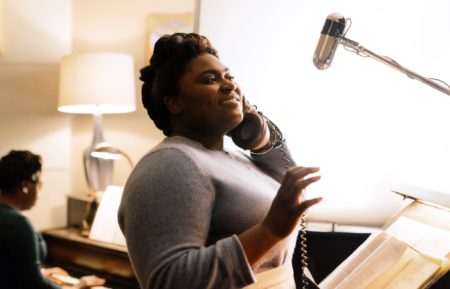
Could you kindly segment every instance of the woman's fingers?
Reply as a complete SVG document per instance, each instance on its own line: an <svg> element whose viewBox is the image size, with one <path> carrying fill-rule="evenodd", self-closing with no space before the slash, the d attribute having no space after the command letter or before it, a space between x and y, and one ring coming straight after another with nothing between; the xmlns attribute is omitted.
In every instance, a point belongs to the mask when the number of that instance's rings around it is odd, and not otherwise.
<svg viewBox="0 0 450 289"><path fill-rule="evenodd" d="M286 173L281 185L282 187L285 186L292 186L294 182L297 182L297 180L301 179L308 175L308 174L312 174L317 172L321 169L317 167L294 167L289 169Z"/></svg>
<svg viewBox="0 0 450 289"><path fill-rule="evenodd" d="M84 276L80 278L79 287L84 288L89 288L95 286L99 286L104 285L106 280L102 278L100 278L94 275L87 275L89 276Z"/></svg>
<svg viewBox="0 0 450 289"><path fill-rule="evenodd" d="M298 181L297 185L293 192L293 197L298 200L300 199L304 200L305 198L304 193L304 189L311 184L320 180L321 178L321 176L315 176L311 177Z"/></svg>
<svg viewBox="0 0 450 289"><path fill-rule="evenodd" d="M298 207L298 213L299 215L303 215L308 209L309 208L317 204L322 201L323 198L321 197L318 197L314 198L302 201L300 205Z"/></svg>
<svg viewBox="0 0 450 289"><path fill-rule="evenodd" d="M262 224L264 226L276 237L283 238L289 235L295 228L298 224L300 218L305 213L307 209L321 201L323 198L316 198L308 200L302 200L305 188L311 184L318 181L321 177L319 175L309 176L311 174L319 172L319 168L315 167L296 167L288 170L283 180L279 190L273 202L268 214Z"/></svg>
<svg viewBox="0 0 450 289"><path fill-rule="evenodd" d="M312 183L316 182L316 181L320 180L320 176L316 175L317 176L306 177L310 174L316 173L321 169L317 167L295 167L288 170L283 180L279 190L279 194L281 194L286 198L291 200L296 199L301 195L304 189Z"/></svg>

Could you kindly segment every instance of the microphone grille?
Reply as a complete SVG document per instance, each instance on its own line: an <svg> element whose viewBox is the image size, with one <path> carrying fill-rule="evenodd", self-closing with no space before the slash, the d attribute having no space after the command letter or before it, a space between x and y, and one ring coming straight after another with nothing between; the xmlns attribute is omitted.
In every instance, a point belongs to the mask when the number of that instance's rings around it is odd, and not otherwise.
<svg viewBox="0 0 450 289"><path fill-rule="evenodd" d="M326 19L325 23L321 32L321 34L336 37L342 36L344 32L346 23L345 19L341 14L334 12L336 13L331 13Z"/></svg>

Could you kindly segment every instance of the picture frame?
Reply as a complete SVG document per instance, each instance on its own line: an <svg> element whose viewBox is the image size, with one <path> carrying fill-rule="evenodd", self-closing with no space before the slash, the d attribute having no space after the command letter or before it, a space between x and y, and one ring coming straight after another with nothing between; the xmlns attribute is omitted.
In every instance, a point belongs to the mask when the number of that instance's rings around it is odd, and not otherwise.
<svg viewBox="0 0 450 289"><path fill-rule="evenodd" d="M149 63L151 57L153 52L154 45L158 39L162 36L166 34L171 34L176 32L180 32L189 33L194 31L194 12L187 12L185 13L152 13L147 16L146 27L147 32L146 33L145 59L145 63Z"/></svg>

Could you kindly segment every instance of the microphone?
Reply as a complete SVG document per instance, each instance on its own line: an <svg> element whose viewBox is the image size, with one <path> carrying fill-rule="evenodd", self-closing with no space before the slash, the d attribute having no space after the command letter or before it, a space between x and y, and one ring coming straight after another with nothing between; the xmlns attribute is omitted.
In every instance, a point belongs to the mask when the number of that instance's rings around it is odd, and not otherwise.
<svg viewBox="0 0 450 289"><path fill-rule="evenodd" d="M336 50L339 43L339 39L343 34L345 27L345 18L341 14L337 13L333 13L328 15L322 30L313 58L313 62L316 67L321 70L327 69L331 64Z"/></svg>

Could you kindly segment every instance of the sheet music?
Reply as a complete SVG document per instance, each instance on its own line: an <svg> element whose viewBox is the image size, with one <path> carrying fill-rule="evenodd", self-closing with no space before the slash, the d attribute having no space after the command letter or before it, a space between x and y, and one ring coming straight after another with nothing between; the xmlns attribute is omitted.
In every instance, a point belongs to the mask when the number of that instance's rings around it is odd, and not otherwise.
<svg viewBox="0 0 450 289"><path fill-rule="evenodd" d="M106 190L103 194L101 201L97 210L91 230L89 236L89 238L114 244L126 246L126 241L119 227L117 219L117 214L123 190L123 187L115 186L108 186Z"/></svg>
<svg viewBox="0 0 450 289"><path fill-rule="evenodd" d="M386 289L418 288L422 288L425 283L426 285L428 280L440 269L441 265L440 260L434 260L434 262L428 259L421 255L417 255L411 263L398 274L395 277L385 288Z"/></svg>
<svg viewBox="0 0 450 289"><path fill-rule="evenodd" d="M433 227L428 225L401 215L397 220L386 229L387 233L406 243L410 246L426 254L439 258L446 257L450 252L450 232L439 228Z"/></svg>

